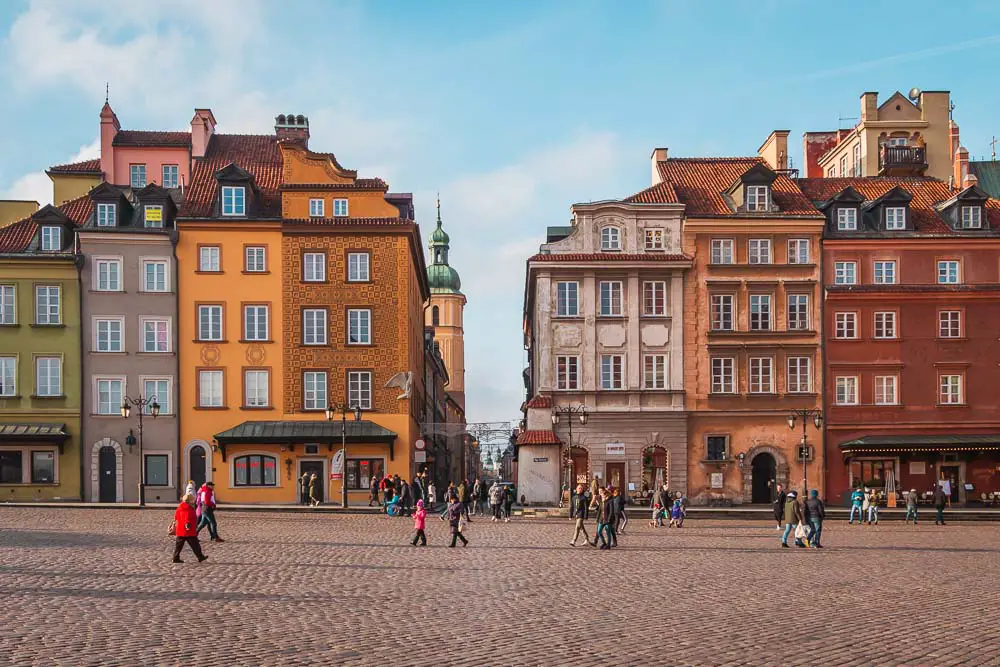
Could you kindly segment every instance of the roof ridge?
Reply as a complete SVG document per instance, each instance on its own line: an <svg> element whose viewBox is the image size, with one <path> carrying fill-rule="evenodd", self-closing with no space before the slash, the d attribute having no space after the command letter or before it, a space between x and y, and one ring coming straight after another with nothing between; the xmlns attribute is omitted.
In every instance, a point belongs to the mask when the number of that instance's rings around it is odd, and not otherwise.
<svg viewBox="0 0 1000 667"><path fill-rule="evenodd" d="M665 160L658 161L661 162L679 162L683 161L696 162L723 162L746 161L764 161L760 156L723 156L721 157L669 157Z"/></svg>

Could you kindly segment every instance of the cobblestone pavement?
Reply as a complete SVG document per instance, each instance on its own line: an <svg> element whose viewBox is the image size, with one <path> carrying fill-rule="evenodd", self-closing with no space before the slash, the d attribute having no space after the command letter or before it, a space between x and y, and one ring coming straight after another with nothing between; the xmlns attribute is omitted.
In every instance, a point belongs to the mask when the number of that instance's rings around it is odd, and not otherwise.
<svg viewBox="0 0 1000 667"><path fill-rule="evenodd" d="M825 550L779 549L775 526L761 522L691 521L682 529L651 529L635 518L616 552L568 546L572 525L566 520L518 520L506 525L475 520L468 528L469 548L445 549L447 525L435 519L428 522L429 549L409 547L410 520L381 517L218 512L225 544L205 544L210 559L200 566L187 551L184 564L171 564L168 511L0 508L0 664L89 666L94 665L433 665L795 665L799 664L902 665L999 665L1000 528L997 524L848 526L843 522L829 522L824 531Z"/></svg>

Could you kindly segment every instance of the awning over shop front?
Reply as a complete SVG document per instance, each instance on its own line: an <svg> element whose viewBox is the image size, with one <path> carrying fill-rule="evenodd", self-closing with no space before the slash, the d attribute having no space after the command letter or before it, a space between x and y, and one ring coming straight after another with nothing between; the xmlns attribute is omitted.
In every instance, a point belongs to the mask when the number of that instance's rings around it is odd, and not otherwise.
<svg viewBox="0 0 1000 667"><path fill-rule="evenodd" d="M992 451L1000 451L1000 434L982 434L978 435L881 435L867 436L839 444L840 451L845 454L876 453L959 452Z"/></svg>
<svg viewBox="0 0 1000 667"><path fill-rule="evenodd" d="M36 443L41 442L55 443L59 445L60 453L62 453L63 444L70 436L64 423L18 423L0 422L0 444Z"/></svg>
<svg viewBox="0 0 1000 667"><path fill-rule="evenodd" d="M231 445L286 445L292 447L297 444L326 444L331 452L345 438L348 444L386 444L389 449L389 459L393 459L395 441L397 434L371 421L354 421L349 419L346 423L346 435L342 434L342 421L247 421L215 435L214 438L222 453L223 462L226 460L226 446Z"/></svg>

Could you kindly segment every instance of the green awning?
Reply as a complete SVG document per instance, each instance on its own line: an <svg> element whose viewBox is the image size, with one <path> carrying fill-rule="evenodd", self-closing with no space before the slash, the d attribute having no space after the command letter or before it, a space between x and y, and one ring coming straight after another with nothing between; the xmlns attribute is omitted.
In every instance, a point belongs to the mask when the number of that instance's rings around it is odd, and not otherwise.
<svg viewBox="0 0 1000 667"><path fill-rule="evenodd" d="M393 450L397 434L373 422L363 420L357 422L349 418L343 434L341 420L327 421L247 421L215 435L214 439L221 449L225 460L225 446L237 444L270 445L326 444L331 452L344 438L348 444L388 444L391 461L393 457Z"/></svg>
<svg viewBox="0 0 1000 667"><path fill-rule="evenodd" d="M936 451L940 450L957 451L1000 450L1000 434L962 435L942 435L881 435L867 436L842 443L838 446L842 452Z"/></svg>

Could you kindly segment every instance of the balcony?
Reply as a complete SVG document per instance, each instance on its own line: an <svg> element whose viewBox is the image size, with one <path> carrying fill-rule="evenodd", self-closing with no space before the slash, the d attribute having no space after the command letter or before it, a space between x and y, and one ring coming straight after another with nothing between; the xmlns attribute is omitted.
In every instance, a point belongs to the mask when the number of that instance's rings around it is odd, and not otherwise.
<svg viewBox="0 0 1000 667"><path fill-rule="evenodd" d="M916 176L923 175L928 166L926 159L926 147L912 146L892 146L885 144L880 147L879 154L879 176Z"/></svg>

